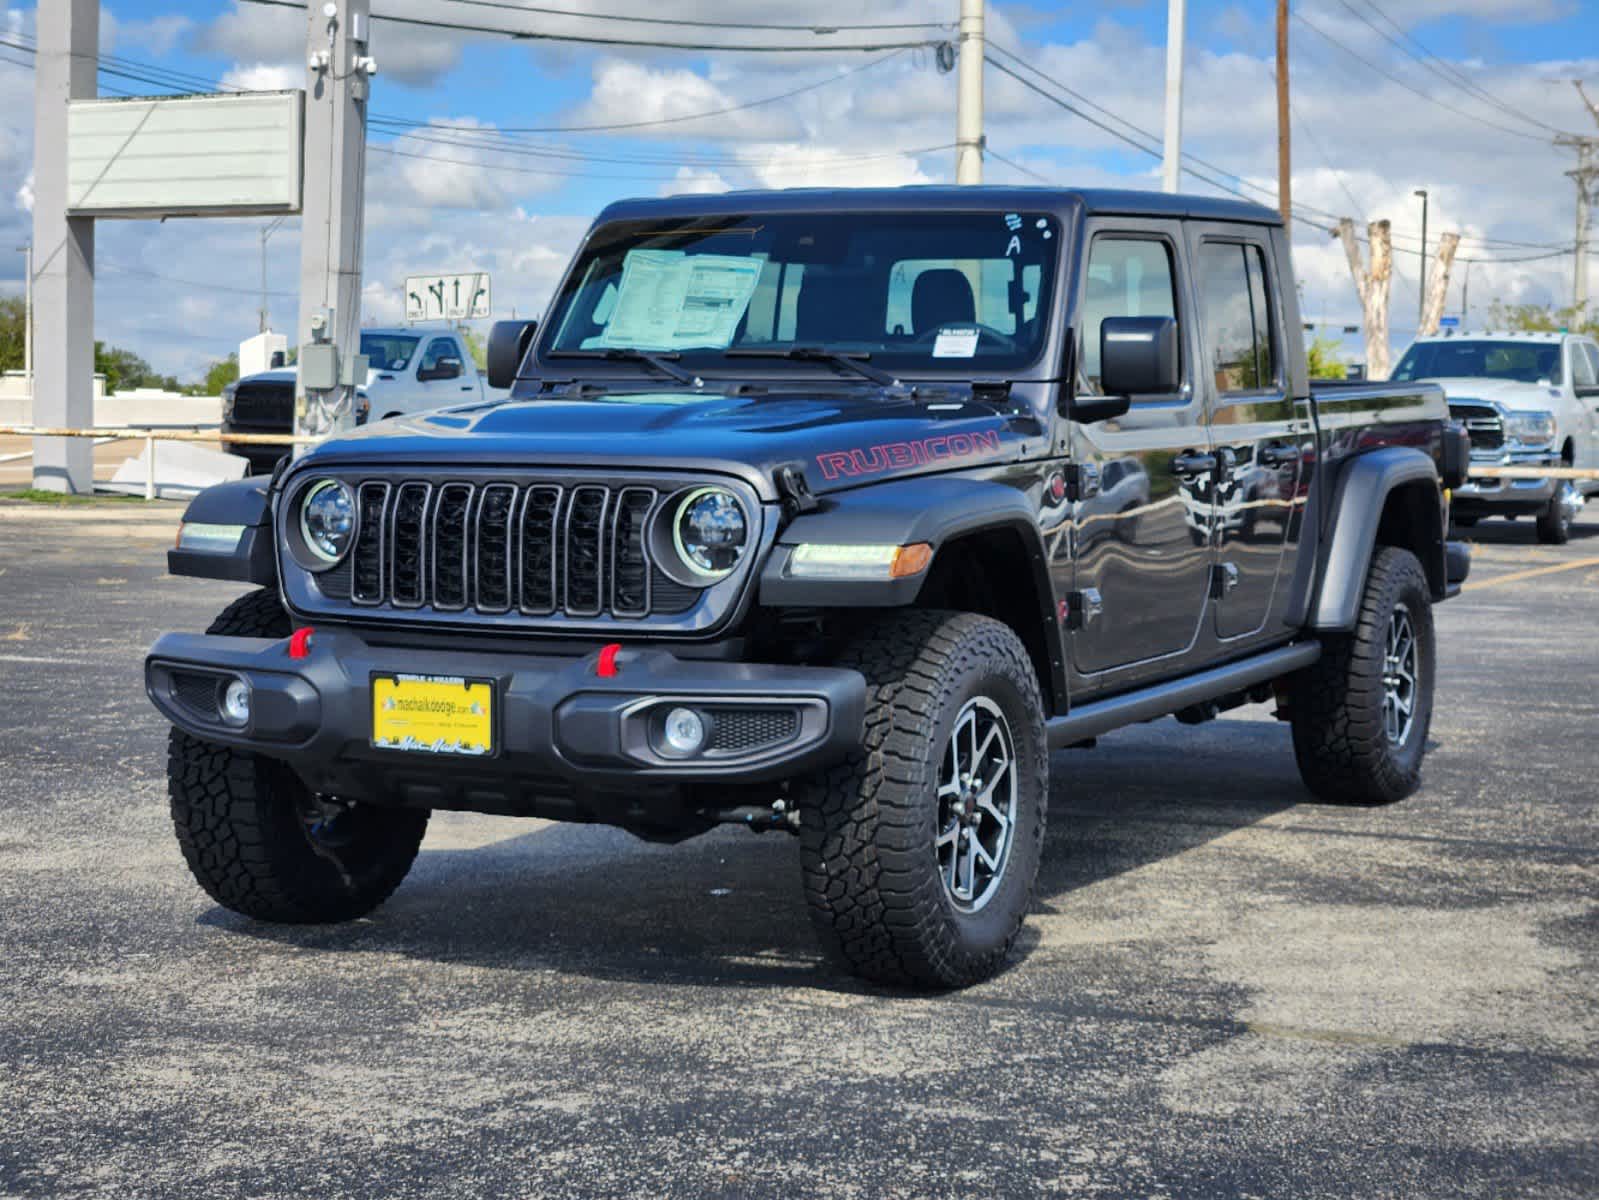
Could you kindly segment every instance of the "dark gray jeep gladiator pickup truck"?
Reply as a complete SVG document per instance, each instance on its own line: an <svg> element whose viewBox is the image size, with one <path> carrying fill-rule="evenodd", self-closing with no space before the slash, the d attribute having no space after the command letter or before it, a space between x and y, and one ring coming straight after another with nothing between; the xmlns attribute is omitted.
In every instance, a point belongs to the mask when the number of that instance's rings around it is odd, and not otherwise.
<svg viewBox="0 0 1599 1200"><path fill-rule="evenodd" d="M613 204L587 234L542 323L501 323L491 337L491 380L511 397L376 423L325 442L273 475L207 490L190 505L170 570L255 584L202 634L163 635L146 660L148 696L171 722L170 793L178 840L197 881L220 905L268 922L339 922L371 911L402 882L435 808L607 823L669 842L730 823L799 835L805 896L822 943L846 968L876 981L930 987L964 986L1001 969L1027 912L1044 841L1052 751L1167 714L1192 723L1245 703L1274 703L1311 794L1333 804L1391 803L1417 787L1433 704L1435 604L1454 592L1469 563L1446 539L1448 489L1461 481L1470 449L1434 385L1309 386L1287 237L1274 212L1226 200L1110 191L921 188L699 196Z"/></svg>

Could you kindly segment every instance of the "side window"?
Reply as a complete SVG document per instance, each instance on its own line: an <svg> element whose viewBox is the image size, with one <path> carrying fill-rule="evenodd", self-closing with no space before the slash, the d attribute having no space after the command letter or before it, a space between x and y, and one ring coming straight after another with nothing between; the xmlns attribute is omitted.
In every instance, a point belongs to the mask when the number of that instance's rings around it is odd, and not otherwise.
<svg viewBox="0 0 1599 1200"><path fill-rule="evenodd" d="M1206 353L1218 393L1258 390L1274 385L1278 378L1274 325L1271 319L1263 251L1256 245L1212 242L1203 244L1200 251L1200 301Z"/></svg>
<svg viewBox="0 0 1599 1200"><path fill-rule="evenodd" d="M1100 393L1100 328L1106 317L1131 316L1177 316L1172 253L1165 241L1143 238L1103 236L1094 239L1090 253L1081 320L1080 372L1090 393Z"/></svg>
<svg viewBox="0 0 1599 1200"><path fill-rule="evenodd" d="M461 359L461 353L454 340L447 337L435 337L428 344L419 364L419 372L434 370L441 359L452 358Z"/></svg>
<svg viewBox="0 0 1599 1200"><path fill-rule="evenodd" d="M1572 358L1572 382L1575 387L1591 387L1599 384L1599 357L1593 346L1580 342L1572 342L1571 346Z"/></svg>

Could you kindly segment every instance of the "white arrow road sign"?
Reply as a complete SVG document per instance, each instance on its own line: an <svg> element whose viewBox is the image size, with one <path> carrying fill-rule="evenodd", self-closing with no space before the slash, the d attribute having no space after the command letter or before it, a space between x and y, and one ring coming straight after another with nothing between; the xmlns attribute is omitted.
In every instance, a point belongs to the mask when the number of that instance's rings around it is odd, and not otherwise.
<svg viewBox="0 0 1599 1200"><path fill-rule="evenodd" d="M405 282L406 320L410 321L483 319L489 317L492 311L490 277L486 271L473 273L409 276Z"/></svg>

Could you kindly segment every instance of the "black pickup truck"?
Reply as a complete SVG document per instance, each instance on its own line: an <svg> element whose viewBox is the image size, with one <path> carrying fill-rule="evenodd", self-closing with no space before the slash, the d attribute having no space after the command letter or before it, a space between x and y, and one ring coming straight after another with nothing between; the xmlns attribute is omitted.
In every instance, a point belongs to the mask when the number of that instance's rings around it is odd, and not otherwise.
<svg viewBox="0 0 1599 1200"><path fill-rule="evenodd" d="M587 236L543 321L495 328L489 375L511 398L380 423L331 439L275 474L203 492L189 508L171 571L256 584L201 634L163 635L147 657L148 696L172 723L169 788L178 838L195 878L221 905L269 922L345 921L377 907L406 876L434 808L602 822L670 842L728 823L800 836L804 892L822 942L845 967L876 981L934 987L964 986L1001 968L1026 914L1043 846L1052 751L1167 714L1192 723L1245 703L1274 703L1311 794L1330 804L1392 803L1417 787L1433 705L1435 603L1453 594L1469 562L1446 538L1448 489L1462 479L1469 448L1434 385L1310 387L1287 237L1275 212L1228 200L1110 191L922 188L737 194L623 202L606 209Z"/></svg>

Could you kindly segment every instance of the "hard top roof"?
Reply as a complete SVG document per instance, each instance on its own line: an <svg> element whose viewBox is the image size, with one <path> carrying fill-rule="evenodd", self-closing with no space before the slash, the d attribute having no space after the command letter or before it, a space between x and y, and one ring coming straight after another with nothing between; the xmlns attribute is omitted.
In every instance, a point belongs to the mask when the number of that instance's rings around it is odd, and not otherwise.
<svg viewBox="0 0 1599 1200"><path fill-rule="evenodd" d="M1282 225L1278 212L1250 202L1216 197L1120 189L1076 189L1045 187L918 185L893 188L824 188L738 191L715 194L694 194L616 201L600 212L599 221L748 213L754 211L778 213L827 212L1018 210L1076 211L1086 215L1105 214L1159 217L1176 217Z"/></svg>
<svg viewBox="0 0 1599 1200"><path fill-rule="evenodd" d="M1586 334L1568 330L1554 331L1498 330L1447 330L1434 334L1418 336L1415 341L1420 343L1472 341L1476 340L1517 341L1532 343L1548 343L1575 338L1590 340Z"/></svg>

